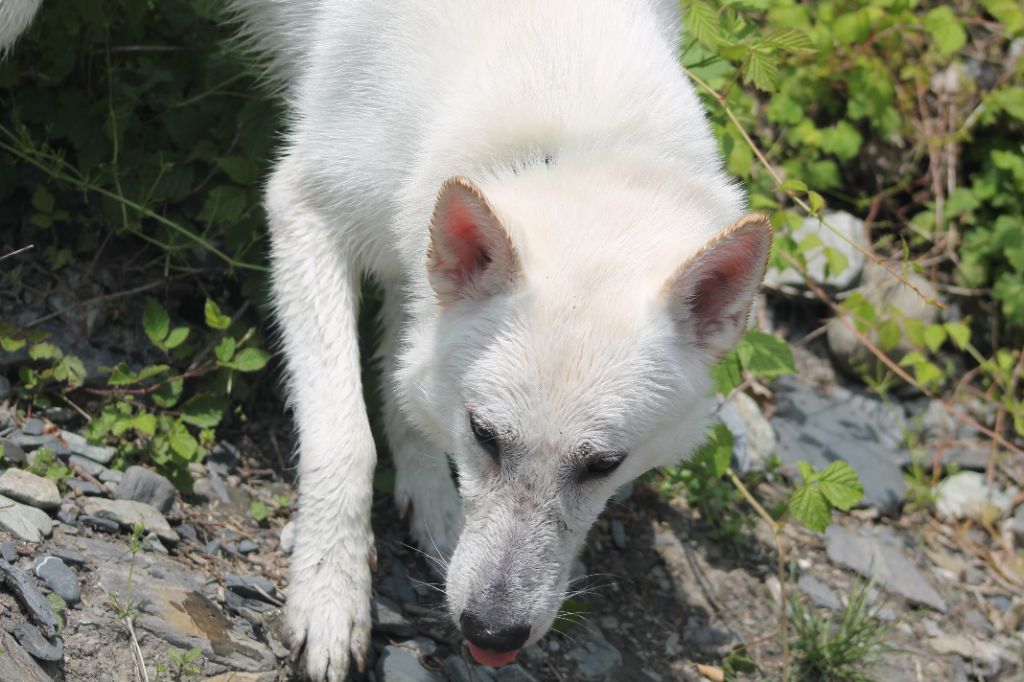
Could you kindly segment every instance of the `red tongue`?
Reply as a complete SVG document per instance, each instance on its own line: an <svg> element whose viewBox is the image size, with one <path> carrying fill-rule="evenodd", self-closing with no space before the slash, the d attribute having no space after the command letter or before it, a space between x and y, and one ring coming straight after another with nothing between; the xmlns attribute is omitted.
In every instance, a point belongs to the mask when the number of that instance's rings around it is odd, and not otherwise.
<svg viewBox="0 0 1024 682"><path fill-rule="evenodd" d="M507 664L513 661L516 657L519 651L518 649L506 652L495 652L479 648L471 642L467 642L469 650L474 659L481 664L493 667L499 667Z"/></svg>

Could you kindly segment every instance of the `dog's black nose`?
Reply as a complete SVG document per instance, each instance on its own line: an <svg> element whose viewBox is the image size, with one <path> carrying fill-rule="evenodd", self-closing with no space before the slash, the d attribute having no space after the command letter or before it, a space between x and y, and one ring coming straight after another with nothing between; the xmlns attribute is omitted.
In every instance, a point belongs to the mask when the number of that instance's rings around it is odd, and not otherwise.
<svg viewBox="0 0 1024 682"><path fill-rule="evenodd" d="M479 617L468 610L464 610L460 617L460 625L463 636L474 645L482 649L493 652L506 652L518 650L524 645L530 636L531 628L529 624L522 625L502 624L491 626L487 624Z"/></svg>

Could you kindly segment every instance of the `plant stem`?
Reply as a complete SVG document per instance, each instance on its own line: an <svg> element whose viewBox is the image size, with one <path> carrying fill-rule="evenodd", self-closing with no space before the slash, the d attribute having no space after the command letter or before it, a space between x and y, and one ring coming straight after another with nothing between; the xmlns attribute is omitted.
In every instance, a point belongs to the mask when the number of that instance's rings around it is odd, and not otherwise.
<svg viewBox="0 0 1024 682"><path fill-rule="evenodd" d="M772 532L777 555L777 574L780 590L779 598L778 631L782 652L782 682L787 682L789 673L789 655L788 624L786 604L786 558L779 531L782 524L774 519L755 498L731 467L726 470L726 474L734 486L744 497L757 513L769 526Z"/></svg>

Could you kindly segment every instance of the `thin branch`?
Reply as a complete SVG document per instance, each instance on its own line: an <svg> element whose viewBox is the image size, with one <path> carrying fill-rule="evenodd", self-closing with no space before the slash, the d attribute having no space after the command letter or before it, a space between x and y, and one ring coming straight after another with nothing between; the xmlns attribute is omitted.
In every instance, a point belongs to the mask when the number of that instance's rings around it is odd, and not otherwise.
<svg viewBox="0 0 1024 682"><path fill-rule="evenodd" d="M2 256L0 256L0 261L13 257L34 248L34 244L30 244L26 246L18 249L17 249Z"/></svg>

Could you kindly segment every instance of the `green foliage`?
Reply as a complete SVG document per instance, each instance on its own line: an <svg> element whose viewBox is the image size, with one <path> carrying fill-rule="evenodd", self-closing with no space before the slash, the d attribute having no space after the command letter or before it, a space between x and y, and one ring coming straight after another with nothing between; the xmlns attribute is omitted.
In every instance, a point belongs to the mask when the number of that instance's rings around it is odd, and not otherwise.
<svg viewBox="0 0 1024 682"><path fill-rule="evenodd" d="M803 483L791 496L788 506L789 514L809 528L818 532L824 532L831 521L832 508L848 511L863 498L864 491L855 471L844 461L839 460L832 463L821 472L815 471L812 466L803 461L798 461L798 467Z"/></svg>
<svg viewBox="0 0 1024 682"><path fill-rule="evenodd" d="M44 477L56 483L62 490L66 481L72 477L72 472L59 461L53 452L48 448L41 448L33 454L28 467L28 471L38 476Z"/></svg>
<svg viewBox="0 0 1024 682"><path fill-rule="evenodd" d="M757 331L749 331L741 338L735 349L726 354L713 369L712 373L718 393L727 395L743 382L745 372L757 380L770 380L784 375L797 373L790 348L786 341L777 337Z"/></svg>
<svg viewBox="0 0 1024 682"><path fill-rule="evenodd" d="M815 610L807 608L796 598L789 600L795 638L791 646L795 653L795 679L818 682L870 682L864 671L883 654L896 651L885 643L892 625L881 623L878 615L885 604L871 604L871 584L867 583L853 589L843 610L837 618L824 618Z"/></svg>
<svg viewBox="0 0 1024 682"><path fill-rule="evenodd" d="M46 596L47 603L56 616L57 624L57 634L60 635L63 631L65 624L64 612L67 610L67 603L61 596L55 593L51 593Z"/></svg>
<svg viewBox="0 0 1024 682"><path fill-rule="evenodd" d="M166 652L170 665L161 661L156 662L157 680L162 679L166 673L173 682L184 682L188 680L197 679L202 673L202 650L198 648L193 648L186 651L171 649Z"/></svg>

